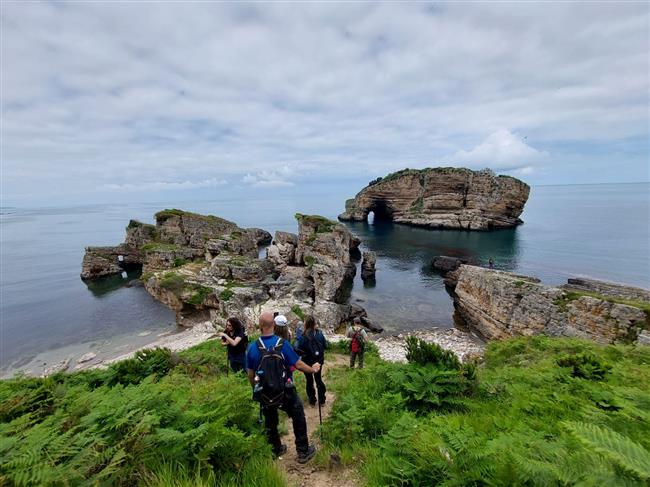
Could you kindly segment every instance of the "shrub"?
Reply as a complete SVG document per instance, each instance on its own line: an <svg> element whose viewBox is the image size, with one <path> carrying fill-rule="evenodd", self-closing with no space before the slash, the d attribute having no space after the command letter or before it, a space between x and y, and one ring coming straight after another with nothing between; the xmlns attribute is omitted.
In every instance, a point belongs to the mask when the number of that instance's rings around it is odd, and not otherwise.
<svg viewBox="0 0 650 487"><path fill-rule="evenodd" d="M459 370L461 366L459 359L452 351L446 350L434 343L428 343L423 340L413 336L408 336L406 339L407 357L408 362L423 365L428 365L428 364L448 370Z"/></svg>
<svg viewBox="0 0 650 487"><path fill-rule="evenodd" d="M608 363L600 359L594 353L576 353L578 354L566 355L557 360L557 364L561 367L568 367L572 368L571 376L591 380L600 381L604 379L606 375L612 368Z"/></svg>

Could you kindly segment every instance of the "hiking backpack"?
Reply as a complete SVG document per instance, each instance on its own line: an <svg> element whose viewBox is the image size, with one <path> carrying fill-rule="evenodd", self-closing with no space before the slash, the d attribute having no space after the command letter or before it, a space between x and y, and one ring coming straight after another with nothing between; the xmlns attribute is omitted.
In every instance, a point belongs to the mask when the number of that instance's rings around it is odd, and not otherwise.
<svg viewBox="0 0 650 487"><path fill-rule="evenodd" d="M318 340L316 332L312 333L303 333L304 353L304 358L307 363L314 363L316 362L323 363L324 355L324 348L320 340Z"/></svg>
<svg viewBox="0 0 650 487"><path fill-rule="evenodd" d="M259 397L262 404L266 406L278 406L283 404L285 397L285 391L287 382L289 378L289 372L282 354L281 353L283 342L282 338L278 338L277 342L274 346L267 348L260 337L256 344L261 356L260 362L258 366L256 374L259 379L258 386L262 389Z"/></svg>
<svg viewBox="0 0 650 487"><path fill-rule="evenodd" d="M359 353L364 347L364 343L362 335L360 330L356 330L353 334L350 347L351 347L351 352L354 353Z"/></svg>

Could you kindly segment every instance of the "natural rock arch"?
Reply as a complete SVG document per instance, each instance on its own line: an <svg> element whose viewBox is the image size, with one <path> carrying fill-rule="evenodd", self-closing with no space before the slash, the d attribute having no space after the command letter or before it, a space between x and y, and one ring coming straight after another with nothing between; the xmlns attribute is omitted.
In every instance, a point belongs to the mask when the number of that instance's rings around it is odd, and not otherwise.
<svg viewBox="0 0 650 487"><path fill-rule="evenodd" d="M424 227L475 230L487 230L512 227L522 223L519 218L529 195L529 186L518 179L507 176L496 176L491 170L475 171L463 168L429 168L420 170L405 169L373 181L353 198L346 201L346 210L338 218L343 221L367 221L369 213L373 212L376 220L384 220Z"/></svg>

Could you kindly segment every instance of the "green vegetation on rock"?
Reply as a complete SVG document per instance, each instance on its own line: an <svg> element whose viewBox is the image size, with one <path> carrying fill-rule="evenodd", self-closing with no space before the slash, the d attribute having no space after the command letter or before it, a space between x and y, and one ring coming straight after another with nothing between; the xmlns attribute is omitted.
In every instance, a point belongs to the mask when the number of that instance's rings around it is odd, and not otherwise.
<svg viewBox="0 0 650 487"><path fill-rule="evenodd" d="M175 272L166 272L162 277L159 282L159 286L172 292L178 295L182 292L185 286L185 278L181 275Z"/></svg>
<svg viewBox="0 0 650 487"><path fill-rule="evenodd" d="M642 310L646 316L645 328L650 330L650 302L644 301L632 300L616 297L599 294L594 292L582 291L572 291L564 291L563 295L555 300L554 304L558 306L561 310L566 311L568 304L584 296L596 298L612 303L628 305Z"/></svg>
<svg viewBox="0 0 650 487"><path fill-rule="evenodd" d="M141 247L141 251L145 253L160 251L167 251L171 252L174 251L178 251L182 249L179 245L167 243L159 242L152 242L146 244Z"/></svg>
<svg viewBox="0 0 650 487"><path fill-rule="evenodd" d="M302 310L299 305L296 304L291 307L291 311L301 320L304 320L306 315L305 314Z"/></svg>
<svg viewBox="0 0 650 487"><path fill-rule="evenodd" d="M212 215L204 215L186 211L178 209L166 209L156 213L155 216L156 221L163 221L173 217L178 217L187 216L208 221L215 223L220 223L225 225L229 225L233 227L237 226L234 222Z"/></svg>
<svg viewBox="0 0 650 487"><path fill-rule="evenodd" d="M318 215L307 215L296 213L295 216L296 220L300 223L303 223L315 227L315 234L324 233L328 233L332 231L338 223L329 219Z"/></svg>

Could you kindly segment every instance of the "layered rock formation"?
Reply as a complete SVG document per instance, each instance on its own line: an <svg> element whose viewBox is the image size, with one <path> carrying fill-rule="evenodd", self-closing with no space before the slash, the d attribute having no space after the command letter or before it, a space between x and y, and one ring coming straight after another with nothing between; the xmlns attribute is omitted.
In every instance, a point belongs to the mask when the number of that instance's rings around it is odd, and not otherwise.
<svg viewBox="0 0 650 487"><path fill-rule="evenodd" d="M198 215L177 210L166 210L156 214L156 226L132 221L127 228L126 242L116 247L88 248L83 262L82 277L87 278L123 271L119 255L129 255L129 263L143 267L142 280L145 288L152 296L175 311L179 325L188 325L205 320L224 321L228 316L235 315L246 321L249 326L255 326L259 315L265 311L278 311L295 318L304 313L314 313L324 327L332 328L356 316L367 317L363 308L339 302L339 295L345 281L356 269L349 255L359 244L345 226L318 216L296 215L299 225L299 235L278 231L265 259L258 259L258 243L272 241L269 233L259 229L242 229L232 222L213 216Z"/></svg>
<svg viewBox="0 0 650 487"><path fill-rule="evenodd" d="M456 272L457 282L454 295L455 319L458 323L469 327L488 339L500 339L512 336L526 336L542 334L552 336L573 336L591 339L601 343L628 342L644 341L650 327L650 291L597 281L581 281L582 290L578 292L569 285L559 288L544 285L536 278L471 266L463 265ZM628 300L631 292L643 301ZM608 289L609 295L600 294L597 290Z"/></svg>
<svg viewBox="0 0 650 487"><path fill-rule="evenodd" d="M486 230L516 226L523 222L519 219L529 195L529 186L518 179L507 176L496 176L489 170L477 171L461 168L429 168L420 170L406 169L375 180L357 194L355 198L346 201L346 210L338 218L343 221L366 221L370 212L374 212L375 218L424 227L475 230Z"/></svg>

